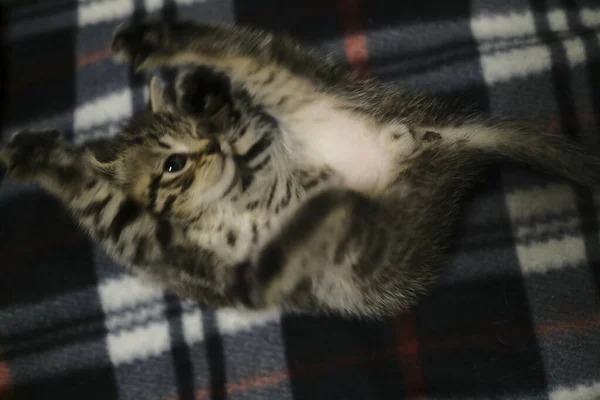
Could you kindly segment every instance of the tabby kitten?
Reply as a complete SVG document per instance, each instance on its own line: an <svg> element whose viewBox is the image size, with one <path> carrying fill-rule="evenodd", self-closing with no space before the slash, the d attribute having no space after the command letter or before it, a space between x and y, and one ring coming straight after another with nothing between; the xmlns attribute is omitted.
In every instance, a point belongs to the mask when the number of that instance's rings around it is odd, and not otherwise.
<svg viewBox="0 0 600 400"><path fill-rule="evenodd" d="M0 152L9 179L36 182L63 201L82 228L121 263L160 283L167 289L210 307L232 306L250 310L276 306L288 312L327 313L364 317L386 317L411 306L428 287L450 241L461 197L486 163L502 160L523 163L594 188L600 184L600 161L559 136L500 121L494 121L469 113L455 114L431 99L368 79L362 79L327 57L319 56L289 38L258 30L222 24L152 21L121 26L111 45L116 57L132 63L139 70L161 67L199 66L179 77L176 101L170 102L163 85L154 77L151 82L151 112L135 116L117 137L77 146L56 132L20 132Z"/></svg>

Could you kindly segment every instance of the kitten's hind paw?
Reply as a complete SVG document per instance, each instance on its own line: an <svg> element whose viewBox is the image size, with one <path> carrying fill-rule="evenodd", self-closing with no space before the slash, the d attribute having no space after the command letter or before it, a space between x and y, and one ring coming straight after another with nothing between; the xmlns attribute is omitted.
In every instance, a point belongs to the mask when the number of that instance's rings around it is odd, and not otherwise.
<svg viewBox="0 0 600 400"><path fill-rule="evenodd" d="M176 92L177 104L184 112L198 117L219 116L222 114L230 114L233 107L233 101L230 94L231 87L229 79L226 76L206 67L199 67L192 70L183 72L178 75L176 82Z"/></svg>

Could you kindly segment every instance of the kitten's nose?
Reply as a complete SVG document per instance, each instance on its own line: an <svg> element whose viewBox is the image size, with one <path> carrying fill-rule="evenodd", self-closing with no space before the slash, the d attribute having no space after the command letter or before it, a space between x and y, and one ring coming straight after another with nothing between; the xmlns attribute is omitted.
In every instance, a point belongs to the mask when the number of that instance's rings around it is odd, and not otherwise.
<svg viewBox="0 0 600 400"><path fill-rule="evenodd" d="M215 153L220 153L221 151L221 147L220 143L216 140L211 140L204 150L204 152L208 155Z"/></svg>

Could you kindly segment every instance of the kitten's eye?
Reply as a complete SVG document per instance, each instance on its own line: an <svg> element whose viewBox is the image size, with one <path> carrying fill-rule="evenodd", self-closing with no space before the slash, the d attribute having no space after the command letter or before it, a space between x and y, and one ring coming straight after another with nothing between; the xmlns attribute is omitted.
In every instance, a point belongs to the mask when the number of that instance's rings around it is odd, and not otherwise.
<svg viewBox="0 0 600 400"><path fill-rule="evenodd" d="M175 173L182 170L185 166L189 157L185 154L173 154L166 159L163 167L163 171L171 173Z"/></svg>

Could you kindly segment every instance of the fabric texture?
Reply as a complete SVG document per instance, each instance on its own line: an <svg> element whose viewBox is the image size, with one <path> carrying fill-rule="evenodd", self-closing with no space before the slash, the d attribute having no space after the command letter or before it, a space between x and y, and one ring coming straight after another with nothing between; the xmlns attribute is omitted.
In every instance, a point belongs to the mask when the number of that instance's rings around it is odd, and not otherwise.
<svg viewBox="0 0 600 400"><path fill-rule="evenodd" d="M409 312L381 322L259 314L248 317L226 311L203 312L195 305L153 287L122 270L78 231L61 206L37 187L4 183L0 191L0 400L9 399L432 399L600 399L600 196L555 178L510 165L491 169L466 203L449 261L433 291ZM522 119L570 136L600 156L600 5L597 0L442 0L402 1L368 0L2 0L2 132L4 137L21 128L51 127L75 131L80 139L115 133L125 118L147 106L146 76L134 76L127 67L111 61L108 47L114 29L125 19L156 16L241 22L290 33L304 43L335 53L366 74L473 105L483 112Z"/></svg>

